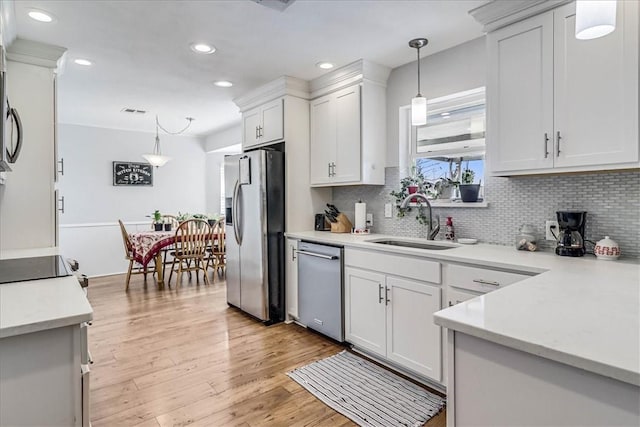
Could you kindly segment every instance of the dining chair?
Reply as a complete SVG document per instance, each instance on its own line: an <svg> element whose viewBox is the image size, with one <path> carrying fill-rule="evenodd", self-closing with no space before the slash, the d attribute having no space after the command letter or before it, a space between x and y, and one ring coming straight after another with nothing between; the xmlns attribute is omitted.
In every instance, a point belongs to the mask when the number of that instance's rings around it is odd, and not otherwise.
<svg viewBox="0 0 640 427"><path fill-rule="evenodd" d="M128 232L126 230L124 223L119 219L118 221L120 228L124 245L125 253L125 257L129 262L128 269L126 277L126 284L125 291L128 291L130 282L131 274L144 274L144 279L146 282L148 271L148 267L140 265L133 257L133 247L130 240Z"/></svg>
<svg viewBox="0 0 640 427"><path fill-rule="evenodd" d="M167 261L167 256L175 251L175 245L171 245L161 249L163 260L163 277L166 277L165 273L167 265L173 261L171 260ZM179 226L179 221L175 215L164 214L166 215L162 215L162 220L163 224L171 224L171 230L175 232ZM154 228L155 221L152 221L152 228Z"/></svg>
<svg viewBox="0 0 640 427"><path fill-rule="evenodd" d="M198 272L202 269L205 283L209 285L206 266L207 246L211 237L211 228L206 221L198 219L192 219L184 222L179 225L176 231L175 242L176 249L172 254L174 258L172 263L171 270L168 282L169 286L173 272L177 271L177 283L181 282L182 272L186 271L189 272L194 271L198 281Z"/></svg>
<svg viewBox="0 0 640 427"><path fill-rule="evenodd" d="M211 245L209 249L209 255L207 258L207 268L213 268L214 273L218 273L219 276L224 276L226 269L226 256L225 233L225 219L222 217L216 221L212 228L212 232Z"/></svg>

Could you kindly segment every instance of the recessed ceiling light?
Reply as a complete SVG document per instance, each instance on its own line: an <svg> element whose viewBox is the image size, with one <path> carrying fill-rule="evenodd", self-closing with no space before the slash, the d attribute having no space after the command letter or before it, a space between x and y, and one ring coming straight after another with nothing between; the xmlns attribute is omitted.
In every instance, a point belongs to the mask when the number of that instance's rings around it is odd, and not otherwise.
<svg viewBox="0 0 640 427"><path fill-rule="evenodd" d="M233 85L233 83L229 81L221 80L220 81L216 81L215 80L214 85L225 88L232 87Z"/></svg>
<svg viewBox="0 0 640 427"><path fill-rule="evenodd" d="M208 54L214 53L217 49L215 47L208 44L202 43L194 43L190 46L192 50L197 53Z"/></svg>
<svg viewBox="0 0 640 427"><path fill-rule="evenodd" d="M41 22L48 23L52 22L54 20L53 16L48 13L45 12L40 10L33 9L28 12L28 16L34 20Z"/></svg>
<svg viewBox="0 0 640 427"><path fill-rule="evenodd" d="M94 64L89 60L80 58L79 58L74 60L74 63L78 65L85 66L90 66Z"/></svg>
<svg viewBox="0 0 640 427"><path fill-rule="evenodd" d="M322 69L330 69L334 67L334 64L327 62L320 62L316 64L316 66Z"/></svg>

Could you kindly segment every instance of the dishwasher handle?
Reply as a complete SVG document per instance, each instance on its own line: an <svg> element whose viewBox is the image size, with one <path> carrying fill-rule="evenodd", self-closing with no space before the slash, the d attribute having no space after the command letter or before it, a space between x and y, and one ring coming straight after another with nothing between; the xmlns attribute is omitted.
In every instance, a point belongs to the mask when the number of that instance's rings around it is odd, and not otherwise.
<svg viewBox="0 0 640 427"><path fill-rule="evenodd" d="M297 254L302 255L307 255L319 258L330 260L335 260L339 259L339 257L334 255L327 255L308 251L300 250L296 250Z"/></svg>

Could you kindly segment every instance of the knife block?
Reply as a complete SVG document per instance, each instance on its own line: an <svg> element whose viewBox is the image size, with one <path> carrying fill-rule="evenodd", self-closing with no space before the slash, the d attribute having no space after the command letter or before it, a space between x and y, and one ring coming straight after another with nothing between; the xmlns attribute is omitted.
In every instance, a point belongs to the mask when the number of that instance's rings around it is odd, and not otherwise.
<svg viewBox="0 0 640 427"><path fill-rule="evenodd" d="M336 218L337 222L331 224L331 233L350 233L353 227L352 223L350 221L346 215L341 213Z"/></svg>

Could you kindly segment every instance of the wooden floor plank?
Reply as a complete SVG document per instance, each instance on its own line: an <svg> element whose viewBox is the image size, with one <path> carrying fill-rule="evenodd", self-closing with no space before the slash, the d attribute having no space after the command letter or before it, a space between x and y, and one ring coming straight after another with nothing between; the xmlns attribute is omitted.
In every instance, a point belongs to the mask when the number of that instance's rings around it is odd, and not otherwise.
<svg viewBox="0 0 640 427"><path fill-rule="evenodd" d="M90 349L95 362L92 366L91 389L92 425L97 426L124 426L159 427L192 425L197 426L354 426L352 422L322 403L285 374L291 370L341 351L344 347L296 325L279 324L267 327L238 310L227 306L225 283L218 280L210 286L185 280L182 286L158 290L150 277L145 288L141 276L133 276L129 292L124 292L124 275L91 279L89 298L94 310L94 323L89 329ZM444 427L447 421L444 411L425 425L431 427Z"/></svg>

